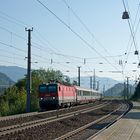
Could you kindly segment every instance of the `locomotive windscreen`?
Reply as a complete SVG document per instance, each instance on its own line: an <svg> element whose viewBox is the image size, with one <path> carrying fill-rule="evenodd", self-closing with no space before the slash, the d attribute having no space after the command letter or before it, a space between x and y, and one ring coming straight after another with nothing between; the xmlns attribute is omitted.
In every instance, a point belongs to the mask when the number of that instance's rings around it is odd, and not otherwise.
<svg viewBox="0 0 140 140"><path fill-rule="evenodd" d="M39 86L39 92L42 93L46 93L47 91L47 86L46 85L43 85Z"/></svg>
<svg viewBox="0 0 140 140"><path fill-rule="evenodd" d="M46 87L48 87L47 91L48 89L48 93L57 93L57 84L50 84Z"/></svg>

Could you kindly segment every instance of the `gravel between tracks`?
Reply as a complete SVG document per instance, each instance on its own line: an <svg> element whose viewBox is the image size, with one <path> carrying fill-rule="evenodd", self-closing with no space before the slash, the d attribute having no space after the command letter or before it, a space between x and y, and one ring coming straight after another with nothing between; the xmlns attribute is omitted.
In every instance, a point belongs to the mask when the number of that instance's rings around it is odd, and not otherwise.
<svg viewBox="0 0 140 140"><path fill-rule="evenodd" d="M62 114L67 113L78 110L90 107L91 106L98 105L102 103L101 101L96 101L98 102L94 102L93 104L86 105L82 105L70 108L63 109L51 111L42 112L34 115L28 116L21 117L23 116L21 115L20 117L6 120L1 120L0 123L0 129L4 127L12 126L13 125L17 125L25 123L32 121L40 120L43 119L58 115Z"/></svg>
<svg viewBox="0 0 140 140"><path fill-rule="evenodd" d="M98 132L102 129L108 126L109 127L114 121L115 120L126 111L127 107L127 106L125 103L121 108L121 109L114 113L110 116L103 120L97 123L96 123L93 125L84 130L77 134L69 138L69 140L86 140L90 137L97 133Z"/></svg>
<svg viewBox="0 0 140 140"><path fill-rule="evenodd" d="M18 140L18 139L22 140L26 139L27 140L37 139L35 140L45 140L43 139L51 140L61 136L82 126L83 126L88 123L100 118L100 117L107 114L113 110L114 110L120 106L120 103L117 101L113 101L111 105L108 105L104 107L101 109L94 110L94 111L83 114L80 114L66 119L51 123L50 123L35 127L25 130L21 130L23 131L19 132L5 136L0 137L0 139L5 140L14 139Z"/></svg>

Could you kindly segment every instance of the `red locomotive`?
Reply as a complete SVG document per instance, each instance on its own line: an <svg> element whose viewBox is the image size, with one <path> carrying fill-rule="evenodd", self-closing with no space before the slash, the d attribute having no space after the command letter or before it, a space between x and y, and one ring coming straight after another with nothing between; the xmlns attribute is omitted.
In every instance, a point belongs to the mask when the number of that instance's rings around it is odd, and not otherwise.
<svg viewBox="0 0 140 140"><path fill-rule="evenodd" d="M68 86L58 83L50 83L48 84L43 84L39 85L39 97L40 99L39 104L41 109L46 109L50 107L57 108L57 107L61 107L72 106L73 105L86 103L93 102L93 101L101 99L101 95L100 92L95 90L83 88L76 86Z"/></svg>

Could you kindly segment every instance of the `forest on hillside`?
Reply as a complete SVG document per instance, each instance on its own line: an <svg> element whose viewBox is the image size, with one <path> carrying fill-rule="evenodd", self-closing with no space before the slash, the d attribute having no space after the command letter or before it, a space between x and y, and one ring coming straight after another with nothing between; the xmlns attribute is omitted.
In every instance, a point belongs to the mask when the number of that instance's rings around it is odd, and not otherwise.
<svg viewBox="0 0 140 140"><path fill-rule="evenodd" d="M1 94L0 96L0 116L10 115L24 113L26 112L26 91L27 77L21 79L16 83L12 86L7 89L2 96ZM31 75L32 79L31 97L31 111L38 111L39 109L38 92L38 86L42 83L47 83L51 80L54 79L52 80L58 81L65 84L70 84L70 78L66 76L63 75L61 71L56 71L52 69L48 69L47 71L43 69L39 69L41 70L33 70ZM76 84L76 81L73 81L75 82L71 84L75 84Z"/></svg>

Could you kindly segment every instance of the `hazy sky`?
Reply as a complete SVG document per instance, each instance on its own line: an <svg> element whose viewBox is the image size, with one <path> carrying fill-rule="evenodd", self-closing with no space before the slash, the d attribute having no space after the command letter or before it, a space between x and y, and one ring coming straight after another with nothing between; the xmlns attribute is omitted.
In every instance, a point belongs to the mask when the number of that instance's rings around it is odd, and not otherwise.
<svg viewBox="0 0 140 140"><path fill-rule="evenodd" d="M128 76L134 79L139 76L139 70L137 66L139 62L136 54L134 56L135 47L130 32L128 20L122 20L122 13L124 12L124 8L122 0L47 0L40 0L44 6L40 4L37 0L1 0L0 3L0 65L13 65L27 68L27 63L25 58L27 55L27 32L25 31L25 27L29 28L33 27L32 38L32 69L46 68L53 68L61 71L70 77L77 76L77 67L81 65L81 76L88 76L93 75L94 68L97 76L104 77L110 77L119 80L123 80L123 76ZM126 7L130 15L130 22L135 34L135 39L137 50L139 50L140 40L140 32L139 27L140 13L139 0L125 0ZM117 73L123 69L125 74ZM120 60L122 60L122 65L118 65ZM47 11L47 8L52 11Z"/></svg>

